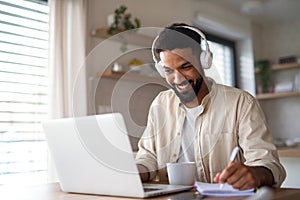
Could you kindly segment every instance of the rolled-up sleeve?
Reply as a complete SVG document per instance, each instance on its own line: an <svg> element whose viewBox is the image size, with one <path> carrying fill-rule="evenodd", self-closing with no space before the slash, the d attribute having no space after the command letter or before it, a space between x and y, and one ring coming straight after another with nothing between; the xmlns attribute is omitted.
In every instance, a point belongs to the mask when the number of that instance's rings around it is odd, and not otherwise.
<svg viewBox="0 0 300 200"><path fill-rule="evenodd" d="M252 166L262 166L268 168L272 172L275 184L274 183L274 187L280 187L286 176L285 170L280 163L276 147L273 142L273 139L267 127L265 118L261 108L259 104L255 98L247 94L243 101L243 106L241 110L241 116L238 125L239 126L238 131L239 143L243 150L245 160L245 165Z"/></svg>

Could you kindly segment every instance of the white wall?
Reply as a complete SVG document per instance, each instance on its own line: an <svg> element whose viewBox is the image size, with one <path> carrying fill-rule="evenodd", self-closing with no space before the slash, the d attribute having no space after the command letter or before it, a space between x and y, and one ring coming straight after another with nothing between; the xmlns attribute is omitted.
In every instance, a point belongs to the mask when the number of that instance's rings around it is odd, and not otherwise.
<svg viewBox="0 0 300 200"><path fill-rule="evenodd" d="M300 158L299 158L281 157L280 160L285 169L287 173L286 179L285 180L282 185L282 187L287 188L300 188L299 170L300 162Z"/></svg>
<svg viewBox="0 0 300 200"><path fill-rule="evenodd" d="M285 22L280 22L272 24L267 24L259 26L255 24L253 27L255 60L268 59L273 64L278 63L278 58L283 56L294 55L300 56L300 44L299 39L300 25L300 21L290 21L289 23ZM269 126L272 133L275 138L293 138L300 137L300 125L299 121L300 117L300 96L296 97L292 97L270 100L264 100L260 101L262 107L266 115ZM273 72L273 81L275 84L282 81L289 81L293 80L295 73L299 71L299 69L288 69L290 70L285 70Z"/></svg>
<svg viewBox="0 0 300 200"><path fill-rule="evenodd" d="M263 59L267 58L273 63L277 63L279 57L284 56L295 55L300 56L300 44L299 40L300 24L300 20L296 21L282 22L266 24L262 26L253 26L253 31L257 31L254 37L254 41L257 41L255 48L255 59Z"/></svg>

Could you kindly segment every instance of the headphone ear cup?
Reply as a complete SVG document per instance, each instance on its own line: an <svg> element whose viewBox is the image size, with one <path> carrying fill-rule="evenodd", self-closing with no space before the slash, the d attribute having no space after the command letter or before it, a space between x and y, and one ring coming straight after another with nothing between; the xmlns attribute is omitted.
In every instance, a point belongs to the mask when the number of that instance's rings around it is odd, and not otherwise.
<svg viewBox="0 0 300 200"><path fill-rule="evenodd" d="M156 69L160 75L161 76L164 78L165 78L165 74L164 74L162 61L160 61L156 63L155 64Z"/></svg>
<svg viewBox="0 0 300 200"><path fill-rule="evenodd" d="M209 51L203 51L202 53L201 51L200 57L200 61L203 69L209 69L211 67L213 58L213 54Z"/></svg>

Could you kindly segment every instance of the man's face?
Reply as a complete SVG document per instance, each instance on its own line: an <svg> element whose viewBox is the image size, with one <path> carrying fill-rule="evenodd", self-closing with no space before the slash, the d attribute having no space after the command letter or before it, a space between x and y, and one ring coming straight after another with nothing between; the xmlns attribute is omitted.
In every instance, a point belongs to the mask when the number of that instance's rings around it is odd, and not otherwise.
<svg viewBox="0 0 300 200"><path fill-rule="evenodd" d="M183 49L175 49L170 51L168 50L160 52L160 58L164 66L163 68L165 74L166 80L175 92L180 99L182 103L187 104L193 101L198 100L196 98L201 86L202 82L202 77L199 72L194 66L199 66L199 59L197 59L193 53L191 48L185 48Z"/></svg>

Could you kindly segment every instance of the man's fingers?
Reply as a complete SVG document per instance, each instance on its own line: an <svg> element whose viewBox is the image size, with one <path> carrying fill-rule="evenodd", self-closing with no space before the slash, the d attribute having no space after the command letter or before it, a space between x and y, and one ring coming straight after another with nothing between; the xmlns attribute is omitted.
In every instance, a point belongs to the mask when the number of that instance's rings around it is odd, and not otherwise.
<svg viewBox="0 0 300 200"><path fill-rule="evenodd" d="M239 185L240 185L244 184L246 180L245 179L246 174L247 176L247 171L248 171L246 167L237 165L237 168L234 169L236 169L232 175L227 179L227 182L231 185L235 185L237 183Z"/></svg>
<svg viewBox="0 0 300 200"><path fill-rule="evenodd" d="M219 182L227 182L227 179L233 175L237 170L238 169L237 166L236 167L234 163L232 163L222 171L219 177Z"/></svg>
<svg viewBox="0 0 300 200"><path fill-rule="evenodd" d="M241 163L233 163L230 165L224 170L220 176L219 180L226 182L234 187L234 188L243 190L245 189L249 189L255 187L256 187L256 182L254 176L251 171L249 167L246 166Z"/></svg>
<svg viewBox="0 0 300 200"><path fill-rule="evenodd" d="M222 172L217 174L214 179L215 182L223 183L226 182L234 187L234 188L243 190L253 188L257 186L258 185L256 182L254 175L251 171L249 167L246 166L239 162L231 162Z"/></svg>
<svg viewBox="0 0 300 200"><path fill-rule="evenodd" d="M221 172L217 173L213 180L215 182L219 182L219 178L221 173L219 173Z"/></svg>

